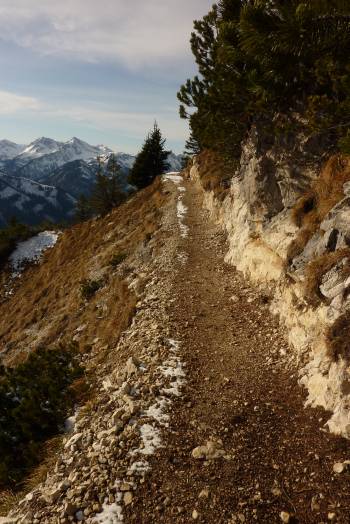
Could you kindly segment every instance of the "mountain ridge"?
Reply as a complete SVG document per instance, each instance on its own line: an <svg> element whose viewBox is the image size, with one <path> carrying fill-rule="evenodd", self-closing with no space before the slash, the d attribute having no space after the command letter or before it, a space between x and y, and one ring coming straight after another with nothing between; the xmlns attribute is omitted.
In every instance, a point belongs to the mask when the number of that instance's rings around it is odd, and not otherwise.
<svg viewBox="0 0 350 524"><path fill-rule="evenodd" d="M98 167L97 157L101 158L102 163L105 169L112 155L114 155L120 167L120 186L126 192L130 192L133 188L127 183L128 174L134 163L136 157L127 153L119 152L114 152L108 147L101 144L94 146L76 137L63 142L46 137L41 137L26 145L17 144L5 139L0 141L0 164L1 172L0 203L1 210L0 221L1 228L14 216L30 224L40 223L44 220L57 221L71 220L77 198L81 195L89 196L93 188ZM169 171L180 171L182 164L182 156L171 152L168 157L169 163ZM47 186L56 189L56 193L47 191ZM22 202L26 203L27 212L23 213ZM46 195L49 202L43 203ZM59 198L56 202L53 193ZM29 195L27 190L30 186Z"/></svg>

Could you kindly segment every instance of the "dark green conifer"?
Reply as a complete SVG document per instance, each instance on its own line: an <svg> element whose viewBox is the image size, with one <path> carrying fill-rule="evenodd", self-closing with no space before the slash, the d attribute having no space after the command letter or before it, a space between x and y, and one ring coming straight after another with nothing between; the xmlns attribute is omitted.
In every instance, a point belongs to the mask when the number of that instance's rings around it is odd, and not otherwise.
<svg viewBox="0 0 350 524"><path fill-rule="evenodd" d="M261 121L269 125L271 133L284 132L286 124L281 127L281 120L295 126L293 115L300 114L304 133L326 135L330 146L348 149L348 133L350 118L350 68L348 60L350 52L350 3L345 0L314 0L310 2L295 0L220 0L203 19L194 23L194 31L191 36L191 47L198 67L199 75L186 81L178 93L180 104L180 116L189 120L191 135L201 149L208 148L215 150L231 161L240 158L240 143L254 123ZM276 114L283 115L284 119L275 119Z"/></svg>
<svg viewBox="0 0 350 524"><path fill-rule="evenodd" d="M168 168L167 159L169 152L164 149L165 144L166 143L156 122L152 131L148 135L141 150L137 156L129 177L129 183L140 189L146 187L152 183L156 177L164 173Z"/></svg>

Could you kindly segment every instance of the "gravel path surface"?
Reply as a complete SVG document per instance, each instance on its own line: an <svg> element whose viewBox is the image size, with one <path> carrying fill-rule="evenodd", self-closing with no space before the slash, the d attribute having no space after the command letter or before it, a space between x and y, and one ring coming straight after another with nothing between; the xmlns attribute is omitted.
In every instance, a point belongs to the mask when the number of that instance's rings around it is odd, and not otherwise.
<svg viewBox="0 0 350 524"><path fill-rule="evenodd" d="M201 207L200 196L191 183L177 181L179 233L178 274L171 290L173 301L168 308L170 330L180 342L181 358L186 367L186 384L183 397L175 404L163 445L150 460L152 468L125 514L125 521L140 524L203 522L208 524L297 522L302 523L350 522L350 473L345 470L338 474L333 471L334 464L350 458L349 441L329 435L322 427L328 416L324 411L304 408L305 394L297 382L297 369L289 357L290 351L278 322L269 312L269 298L253 288L231 267L224 264L225 240L221 232L210 221Z"/></svg>

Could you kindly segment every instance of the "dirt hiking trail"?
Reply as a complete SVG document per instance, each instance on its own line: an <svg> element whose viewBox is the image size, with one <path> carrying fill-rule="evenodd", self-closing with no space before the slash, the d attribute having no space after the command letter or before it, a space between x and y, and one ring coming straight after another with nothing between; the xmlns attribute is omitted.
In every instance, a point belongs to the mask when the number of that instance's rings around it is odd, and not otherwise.
<svg viewBox="0 0 350 524"><path fill-rule="evenodd" d="M172 290L173 300L168 309L170 329L181 343L181 358L185 366L187 382L182 397L174 403L168 430L164 435L163 445L150 460L152 468L130 506L125 509L125 521L142 524L199 522L209 524L298 522L303 523L350 522L350 478L348 473L337 474L332 471L335 463L349 458L349 442L331 435L323 428L328 416L323 410L304 408L306 394L297 382L298 371L286 357L290 351L278 322L269 312L268 298L253 288L231 267L224 263L225 238L202 209L200 195L192 183L184 181L182 192L176 193L175 200L182 223L179 229L181 252L178 256L179 274ZM177 191L174 182L168 180L169 191Z"/></svg>

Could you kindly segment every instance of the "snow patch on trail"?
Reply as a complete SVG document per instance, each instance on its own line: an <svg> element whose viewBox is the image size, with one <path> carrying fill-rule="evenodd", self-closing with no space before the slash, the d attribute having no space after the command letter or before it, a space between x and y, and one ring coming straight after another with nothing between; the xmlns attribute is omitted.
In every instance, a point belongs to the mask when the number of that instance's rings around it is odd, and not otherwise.
<svg viewBox="0 0 350 524"><path fill-rule="evenodd" d="M182 395L181 391L186 382L181 359L177 354L180 348L180 343L172 339L167 339L170 355L157 369L167 382L170 380L170 387L164 385L161 391L162 394L157 397L155 402L144 411L143 416L149 418L153 419L154 423L147 422L141 425L139 429L142 443L140 447L131 451L130 455L152 455L162 446L161 431L161 427L168 427L169 416L168 411L172 401L170 397L178 397ZM134 463L134 469L137 471L146 471L149 466L145 460L140 463ZM142 466L139 470L139 464Z"/></svg>
<svg viewBox="0 0 350 524"><path fill-rule="evenodd" d="M160 398L152 405L145 411L145 416L152 418L164 426L168 426L169 415L166 412L168 406L170 402L169 400L164 398Z"/></svg>
<svg viewBox="0 0 350 524"><path fill-rule="evenodd" d="M182 265L185 265L187 263L188 259L188 255L185 253L181 253L181 252L177 254L177 258Z"/></svg>
<svg viewBox="0 0 350 524"><path fill-rule="evenodd" d="M182 197L180 196L178 197L177 206L177 216L179 220L180 234L182 238L186 238L188 235L189 230L188 226L183 223L183 220L187 213L187 207L183 204Z"/></svg>
<svg viewBox="0 0 350 524"><path fill-rule="evenodd" d="M183 181L183 177L178 173L180 172L170 172L163 175L163 180L166 181L170 180L176 184L178 184L182 182Z"/></svg>
<svg viewBox="0 0 350 524"><path fill-rule="evenodd" d="M55 245L59 237L59 233L52 231L44 231L29 239L18 243L16 248L10 256L9 261L13 271L12 276L16 277L20 275L25 264L29 262L33 262L38 263L43 252Z"/></svg>
<svg viewBox="0 0 350 524"><path fill-rule="evenodd" d="M178 186L177 188L180 194L177 201L177 215L179 223L180 230L180 234L182 238L186 238L188 236L189 230L188 226L185 225L183 221L187 213L187 207L183 204L182 195L186 192L186 188L183 186L179 186L180 183L183 182L183 178L177 171L172 173L168 173L163 176L163 180L166 181L170 180Z"/></svg>
<svg viewBox="0 0 350 524"><path fill-rule="evenodd" d="M153 455L156 450L162 446L161 442L160 430L153 425L149 424L145 424L141 426L140 431L142 442L144 447L135 452L145 455Z"/></svg>
<svg viewBox="0 0 350 524"><path fill-rule="evenodd" d="M111 505L107 504L103 504L102 512L95 517L93 522L97 524L120 524L124 523L124 519L122 511L122 507L119 504L115 503ZM121 499L120 493L119 498Z"/></svg>

